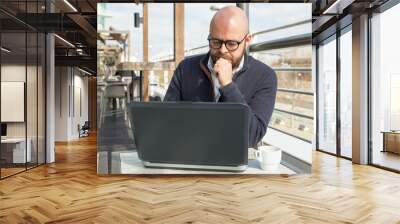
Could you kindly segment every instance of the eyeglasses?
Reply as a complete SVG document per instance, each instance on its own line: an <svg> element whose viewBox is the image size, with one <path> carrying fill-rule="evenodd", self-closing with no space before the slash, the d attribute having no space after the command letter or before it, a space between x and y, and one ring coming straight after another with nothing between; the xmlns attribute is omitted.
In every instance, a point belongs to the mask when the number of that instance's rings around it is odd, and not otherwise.
<svg viewBox="0 0 400 224"><path fill-rule="evenodd" d="M224 41L219 39L213 38L209 35L208 38L210 48L215 49L219 49L223 46L221 45L224 44L227 50L230 51L235 51L244 40L247 36L247 34L246 34L243 39L239 41L231 40L226 40Z"/></svg>

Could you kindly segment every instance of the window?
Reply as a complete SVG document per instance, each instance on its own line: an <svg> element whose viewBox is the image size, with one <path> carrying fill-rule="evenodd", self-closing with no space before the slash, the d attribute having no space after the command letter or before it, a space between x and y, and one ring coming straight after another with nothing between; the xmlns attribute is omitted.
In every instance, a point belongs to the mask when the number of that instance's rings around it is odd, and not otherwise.
<svg viewBox="0 0 400 224"><path fill-rule="evenodd" d="M275 4L253 3L249 3L249 27L252 34L257 33L259 34L254 36L253 43L257 43L285 38L298 35L311 34L311 4L303 4L283 3ZM283 29L274 29L283 26L288 26ZM282 15L291 15L284 17ZM262 21L269 21L267 22L260 22Z"/></svg>
<svg viewBox="0 0 400 224"><path fill-rule="evenodd" d="M276 99L275 109L270 120L269 127L311 143L314 134L313 121L314 99L313 94L311 68L312 53L311 40L309 45L302 45L270 49L269 43L273 42L278 42L284 38L292 37L302 35L309 35L311 32L311 4L273 4L249 3L249 25L250 31L253 35L252 44L257 46L257 49L250 52L253 56L271 67L275 70L278 80L278 89ZM293 16L282 18L282 13L289 14ZM269 21L268 24L261 21Z"/></svg>
<svg viewBox="0 0 400 224"><path fill-rule="evenodd" d="M305 140L311 142L313 137L313 97L311 75L311 45L300 46L269 50L259 51L251 53L254 57L268 65L274 69L277 75L278 81L278 88L274 113L269 124L270 127Z"/></svg>
<svg viewBox="0 0 400 224"><path fill-rule="evenodd" d="M97 62L99 63L98 69L100 69L97 74L103 75L105 71L102 71L104 65L103 62L104 57L110 55L112 51L119 51L125 47L127 49L121 57L124 57L122 61L133 61L135 62L143 60L143 23L138 28L134 27L134 13L139 13L140 17L143 17L143 4L123 3L114 4L110 3L98 3L97 22L97 29L101 36L105 41L104 43L98 38L98 58ZM114 36L122 35L121 37L129 33L127 40L118 42L117 37L110 37L110 27L114 30L117 35ZM132 54L128 55L128 50ZM125 43L124 47L121 42ZM121 40L125 40L125 38L121 38ZM108 45L108 47L104 47L104 45Z"/></svg>
<svg viewBox="0 0 400 224"><path fill-rule="evenodd" d="M225 4L217 3L185 3L185 7L184 11L185 17L184 27L185 51L185 56L187 56L209 52L208 43L207 39L209 32L209 25L217 9L231 5L235 5L235 3L223 3Z"/></svg>
<svg viewBox="0 0 400 224"><path fill-rule="evenodd" d="M340 38L340 118L341 124L340 126L341 130L340 132L341 136L340 140L341 144L340 150L342 156L350 158L352 157L352 38L351 25L350 29L343 32Z"/></svg>
<svg viewBox="0 0 400 224"><path fill-rule="evenodd" d="M334 35L331 39L326 42L319 45L318 52L318 92L318 140L318 147L320 150L336 154L336 91L336 40Z"/></svg>
<svg viewBox="0 0 400 224"><path fill-rule="evenodd" d="M149 52L149 61L160 61L174 59L174 3L153 3L148 5L148 20L149 22L148 27L149 31L148 36L149 46L148 44Z"/></svg>
<svg viewBox="0 0 400 224"><path fill-rule="evenodd" d="M400 38L400 33L393 27L397 27L400 20L400 3L379 14L374 14L371 20L372 38L372 52L371 90L370 112L371 120L372 153L371 155L373 164L397 170L400 170L400 108L398 96L400 95L400 65L398 59L398 54L400 51L400 46L398 42Z"/></svg>

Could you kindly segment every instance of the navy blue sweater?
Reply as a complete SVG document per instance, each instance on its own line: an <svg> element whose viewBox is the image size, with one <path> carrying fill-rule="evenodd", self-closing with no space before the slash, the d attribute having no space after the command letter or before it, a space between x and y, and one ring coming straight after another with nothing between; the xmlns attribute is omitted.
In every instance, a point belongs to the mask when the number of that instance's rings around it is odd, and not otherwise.
<svg viewBox="0 0 400 224"><path fill-rule="evenodd" d="M277 86L277 80L275 72L268 66L245 53L243 66L241 70L234 74L233 82L219 89L221 95L218 102L234 102L248 105L250 114L249 117L249 146L254 147L264 136L274 108ZM210 71L208 70L207 65L209 54L204 54L187 58L180 63L176 69L164 99L164 101L214 102L214 89Z"/></svg>

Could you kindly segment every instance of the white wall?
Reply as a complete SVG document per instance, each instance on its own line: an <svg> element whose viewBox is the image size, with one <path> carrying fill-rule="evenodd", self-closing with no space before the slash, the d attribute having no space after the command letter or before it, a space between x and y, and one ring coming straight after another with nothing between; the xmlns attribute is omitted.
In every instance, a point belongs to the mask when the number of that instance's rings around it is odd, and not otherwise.
<svg viewBox="0 0 400 224"><path fill-rule="evenodd" d="M78 124L83 125L88 119L88 78L82 75L85 75L75 68L69 67L56 67L56 80L55 87L56 85L55 98L55 124L56 128L55 139L57 141L68 141L79 138ZM80 114L79 106L80 104L82 112Z"/></svg>
<svg viewBox="0 0 400 224"><path fill-rule="evenodd" d="M78 138L79 133L77 128L78 124L82 126L86 120L87 122L88 120L88 78L80 75L83 74L79 72L77 76L77 70L75 70L74 73L74 94L73 98L74 100L74 108L72 108L72 115L73 119L71 121L72 130L71 131L72 138ZM80 106L81 108L78 107Z"/></svg>
<svg viewBox="0 0 400 224"><path fill-rule="evenodd" d="M25 82L26 69L25 64L21 65L22 64L3 64L1 67L1 81L12 81ZM7 125L7 136L10 137L25 137L25 122L8 122ZM1 108L1 110L7 110L7 108Z"/></svg>
<svg viewBox="0 0 400 224"><path fill-rule="evenodd" d="M14 89L14 93L10 90L2 88L2 97L13 99L6 94L20 94L19 100L15 98L6 106L3 104L6 103L2 101L2 115L11 113L19 114L18 119L11 122L7 121L7 138L24 138L26 135L29 140L29 147L32 151L31 155L36 163L36 157L38 154L39 163L43 163L45 158L44 157L45 143L44 139L45 131L44 100L45 100L44 79L43 81L44 76L41 66L31 65L27 65L19 63L6 63L1 65L1 76L2 86L8 82L13 83L26 84L18 89ZM17 88L15 85L10 88ZM26 118L23 116L26 112ZM26 90L26 97L24 94Z"/></svg>
<svg viewBox="0 0 400 224"><path fill-rule="evenodd" d="M20 81L25 82L26 69L25 64L21 65L15 64L3 64L1 67L2 71L1 73L1 77L2 81Z"/></svg>
<svg viewBox="0 0 400 224"><path fill-rule="evenodd" d="M67 122L68 110L66 109L68 106L67 100L68 102L68 67L56 67L55 70L55 141L67 141ZM67 97L60 98L65 95Z"/></svg>

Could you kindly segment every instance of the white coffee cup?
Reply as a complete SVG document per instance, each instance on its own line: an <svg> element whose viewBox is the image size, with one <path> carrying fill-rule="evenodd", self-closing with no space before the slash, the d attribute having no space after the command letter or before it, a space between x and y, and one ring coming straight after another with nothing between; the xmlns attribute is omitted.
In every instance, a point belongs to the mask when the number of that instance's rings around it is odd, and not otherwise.
<svg viewBox="0 0 400 224"><path fill-rule="evenodd" d="M282 153L281 149L277 147L273 146L260 146L256 152L256 156L260 163L263 170L273 170L278 169L281 161Z"/></svg>

